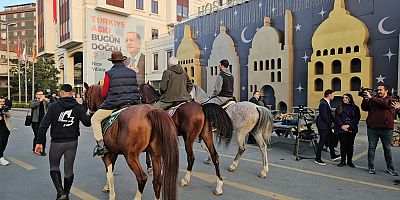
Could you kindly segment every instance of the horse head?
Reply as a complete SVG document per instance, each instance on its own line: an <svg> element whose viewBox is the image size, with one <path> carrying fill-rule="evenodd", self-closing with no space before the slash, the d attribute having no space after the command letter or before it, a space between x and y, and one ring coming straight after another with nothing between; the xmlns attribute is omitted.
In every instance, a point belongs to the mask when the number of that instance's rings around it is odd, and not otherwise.
<svg viewBox="0 0 400 200"><path fill-rule="evenodd" d="M139 87L140 93L142 98L142 102L146 104L152 104L159 100L161 96L159 92L153 87L149 84L148 83L146 84L141 84Z"/></svg>
<svg viewBox="0 0 400 200"><path fill-rule="evenodd" d="M88 109L93 112L97 110L100 105L102 104L103 100L101 92L102 88L102 86L100 85L92 85L90 86L86 83L84 83L84 86L86 90L84 97L85 100L87 105Z"/></svg>
<svg viewBox="0 0 400 200"><path fill-rule="evenodd" d="M206 101L209 97L205 91L200 87L196 85L194 85L192 91L191 90L190 94L194 101L198 103L202 103Z"/></svg>

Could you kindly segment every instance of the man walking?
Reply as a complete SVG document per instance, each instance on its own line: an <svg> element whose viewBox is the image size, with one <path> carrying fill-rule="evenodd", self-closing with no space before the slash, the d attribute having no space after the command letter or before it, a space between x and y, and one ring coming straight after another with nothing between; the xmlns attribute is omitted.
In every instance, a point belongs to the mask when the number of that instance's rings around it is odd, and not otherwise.
<svg viewBox="0 0 400 200"><path fill-rule="evenodd" d="M32 118L32 122L31 126L34 133L33 146L33 151L35 150L35 146L37 141L37 136L39 127L42 120L47 111L50 100L46 98L45 97L43 90L37 90L35 96L36 98L30 102L31 114ZM39 155L43 156L46 156L45 150L46 144L46 138L44 138L43 143L43 150L41 154Z"/></svg>
<svg viewBox="0 0 400 200"><path fill-rule="evenodd" d="M50 175L57 192L57 200L65 200L70 198L68 197L74 178L73 167L78 144L78 136L80 135L79 126L79 120L84 125L88 127L91 125L90 121L90 117L86 115L86 112L82 105L78 104L74 98L74 93L72 90L72 86L68 84L64 84L61 88L61 98L50 106L40 125L37 138L37 143L35 149L35 154L41 154L44 150L43 145L45 141L47 130L51 124L51 144L49 153ZM64 156L64 188L61 182L60 161L62 156Z"/></svg>
<svg viewBox="0 0 400 200"><path fill-rule="evenodd" d="M167 109L173 106L178 103L187 101L191 99L190 94L189 94L193 87L193 83L191 81L189 77L183 69L178 63L178 59L175 57L171 57L169 60L168 69L164 71L160 85L160 90L162 94L161 99L154 105L163 109Z"/></svg>
<svg viewBox="0 0 400 200"><path fill-rule="evenodd" d="M321 153L324 146L328 138L331 134L334 134L332 130L334 124L334 120L331 109L330 104L334 97L334 91L329 89L324 92L324 98L320 100L319 111L319 115L318 115L316 123L320 137L318 144L316 155L315 163L323 166L327 165L322 161L321 157ZM340 156L335 155L334 146L335 145L329 144L331 160L334 161L340 159Z"/></svg>
<svg viewBox="0 0 400 200"><path fill-rule="evenodd" d="M386 172L394 176L398 175L394 168L392 160L391 147L391 141L393 134L395 108L391 106L394 99L388 96L389 87L385 85L379 85L377 88L377 96L373 96L367 91L364 92L364 98L361 105L362 110L369 112L366 121L367 125L368 145L369 143L368 152L368 172L371 174L376 174L376 170L374 164L375 151L377 146L378 140L381 140L384 152L384 155L387 167Z"/></svg>

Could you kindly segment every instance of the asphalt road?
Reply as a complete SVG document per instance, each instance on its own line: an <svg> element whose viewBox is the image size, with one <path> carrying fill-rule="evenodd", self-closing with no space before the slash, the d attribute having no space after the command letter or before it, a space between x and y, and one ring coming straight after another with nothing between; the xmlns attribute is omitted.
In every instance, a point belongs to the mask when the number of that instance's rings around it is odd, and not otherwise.
<svg viewBox="0 0 400 200"><path fill-rule="evenodd" d="M196 143L194 148L196 157L193 174L188 186L179 188L179 199L244 199L248 200L271 199L369 199L399 199L400 191L400 186L393 184L393 180L400 177L393 177L385 172L385 165L382 148L380 146L376 153L376 162L377 174L371 175L366 171L367 163L366 151L367 147L366 126L361 124L360 131L356 138L355 153L355 163L357 168L344 167L340 168L336 166L337 162L327 162L327 166L321 166L314 164L313 159L304 159L297 162L292 154L294 147L294 140L274 137L268 152L270 171L268 179L262 179L257 176L262 167L261 156L260 152L256 146L248 145L243 158L239 163L238 169L233 173L226 171L236 153L237 146L234 140L228 149L221 147L217 149L220 156L221 172L224 177L224 194L218 197L213 194L216 184L216 179L213 165L204 165L202 161L207 157L207 153ZM11 162L9 166L0 166L0 200L32 200L55 199L56 194L49 175L48 157L40 157L32 153L32 142L33 134L31 128L24 125L25 112L14 111L12 120L15 125L4 156ZM75 180L72 192L71 199L108 199L108 195L101 191L106 179L101 159L92 158L92 150L95 144L91 128L83 127L81 133L75 165ZM136 180L134 174L128 167L123 157L119 157L116 166L115 175L117 199L133 199L136 191ZM180 152L180 170L179 178L183 177L186 166L186 156L182 146L182 138ZM143 195L143 199L154 199L154 195L150 176ZM400 149L391 148L396 169L400 170ZM304 143L301 150L303 154L313 155L308 144ZM324 161L329 158L329 153L323 152ZM142 167L146 166L142 155Z"/></svg>

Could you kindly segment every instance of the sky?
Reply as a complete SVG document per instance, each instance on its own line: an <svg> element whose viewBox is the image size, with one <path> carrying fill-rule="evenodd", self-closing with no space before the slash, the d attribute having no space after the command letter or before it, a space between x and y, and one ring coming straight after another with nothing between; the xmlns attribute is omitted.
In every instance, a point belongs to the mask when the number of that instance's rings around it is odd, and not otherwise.
<svg viewBox="0 0 400 200"><path fill-rule="evenodd" d="M0 11L3 11L4 10L4 6L14 5L28 3L36 3L36 0L0 0Z"/></svg>

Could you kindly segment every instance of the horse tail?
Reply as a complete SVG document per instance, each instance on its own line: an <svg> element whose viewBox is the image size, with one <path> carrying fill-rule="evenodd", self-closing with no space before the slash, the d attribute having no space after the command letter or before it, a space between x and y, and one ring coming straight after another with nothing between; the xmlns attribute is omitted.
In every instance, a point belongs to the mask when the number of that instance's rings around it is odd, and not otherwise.
<svg viewBox="0 0 400 200"><path fill-rule="evenodd" d="M219 146L224 139L225 143L226 148L230 143L232 136L233 129L233 125L231 120L229 116L223 108L217 104L209 103L210 104L206 104L202 105L203 111L205 115L205 121L209 123L213 128L217 129L216 134L216 135L218 139L218 144Z"/></svg>
<svg viewBox="0 0 400 200"><path fill-rule="evenodd" d="M271 139L273 127L273 116L269 109L261 106L257 106L257 109L259 113L259 118L256 126L255 129L252 130L255 132L261 132L264 139L267 144L269 144Z"/></svg>
<svg viewBox="0 0 400 200"><path fill-rule="evenodd" d="M177 133L174 122L168 114L164 110L158 109L152 109L147 115L151 123L152 129L152 135L157 137L161 148L160 149L162 158L163 172L163 200L172 200L177 199L177 182L179 166L179 157L178 142Z"/></svg>

